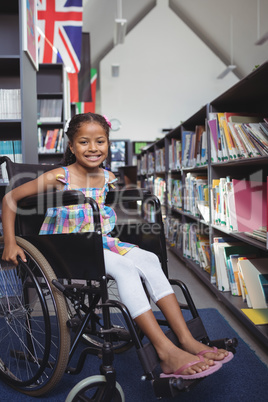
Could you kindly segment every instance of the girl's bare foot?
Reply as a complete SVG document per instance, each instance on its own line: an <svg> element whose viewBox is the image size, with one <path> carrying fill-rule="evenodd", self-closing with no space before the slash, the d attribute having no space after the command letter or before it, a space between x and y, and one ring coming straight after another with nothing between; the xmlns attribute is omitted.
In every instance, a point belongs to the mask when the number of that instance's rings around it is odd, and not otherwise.
<svg viewBox="0 0 268 402"><path fill-rule="evenodd" d="M187 339L185 343L184 341L181 345L182 349L194 355L199 355L197 354L204 351L208 351L205 353L201 355L207 359L208 359L219 362L228 356L229 352L223 349L218 349L217 351L213 350L213 348L206 345L192 338L193 339ZM211 353L209 352L211 349Z"/></svg>
<svg viewBox="0 0 268 402"><path fill-rule="evenodd" d="M166 353L161 356L159 356L161 360L160 364L162 369L165 374L173 373L185 365L189 363L197 362L197 363L185 369L181 374L185 375L189 375L199 373L206 370L215 363L214 362L205 358L204 357L204 361L198 361L199 357L180 349L174 345Z"/></svg>

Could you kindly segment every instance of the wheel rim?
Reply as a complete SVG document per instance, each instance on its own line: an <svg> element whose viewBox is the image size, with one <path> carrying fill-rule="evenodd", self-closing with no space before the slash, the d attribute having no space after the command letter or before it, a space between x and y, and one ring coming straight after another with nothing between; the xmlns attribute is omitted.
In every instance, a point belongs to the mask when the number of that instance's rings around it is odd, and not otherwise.
<svg viewBox="0 0 268 402"><path fill-rule="evenodd" d="M61 300L62 296L51 287L51 278L55 276L52 269L42 255L29 243L22 239L17 239L19 244L24 248L27 260L27 264L21 263L15 267L3 262L0 267L2 288L1 295L5 292L5 297L0 297L0 375L12 386L22 392L36 396L41 395L53 388L63 375L67 364L70 345L70 340L65 329L67 317L65 302ZM64 353L67 358L63 357L62 348Z"/></svg>
<svg viewBox="0 0 268 402"><path fill-rule="evenodd" d="M102 396L106 385L106 380L105 376L99 375L88 377L81 381L71 390L66 399L66 402L75 402L90 401L94 402L101 401ZM116 382L115 387L114 394L112 397L111 402L125 402L125 397L122 388L118 382Z"/></svg>

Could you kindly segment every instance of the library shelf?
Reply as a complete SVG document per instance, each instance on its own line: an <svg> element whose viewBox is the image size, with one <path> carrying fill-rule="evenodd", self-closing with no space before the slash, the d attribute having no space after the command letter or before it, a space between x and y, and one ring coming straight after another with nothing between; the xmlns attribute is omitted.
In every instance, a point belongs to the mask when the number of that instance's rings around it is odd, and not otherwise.
<svg viewBox="0 0 268 402"><path fill-rule="evenodd" d="M267 183L268 171L268 156L251 157L226 161L217 163L211 161L210 127L208 121L212 113L219 113L230 112L260 115L267 118L268 102L267 92L268 68L268 61L259 67L231 88L213 100L176 128L166 134L165 138L158 141L138 157L148 158L148 152L154 153L151 157L155 158L155 149L165 148L165 175L168 193L168 182L170 178L181 181L184 188L187 173L207 174L209 191L211 191L213 181L228 176L237 180L255 181L263 183ZM165 204L167 213L163 224L168 225L169 221L177 220L179 227L183 228L185 224L189 225L192 221L196 228L201 228L202 233L207 234L211 245L215 237L227 237L241 242L245 245L253 246L260 251L261 256L268 257L268 245L263 242L248 236L242 232L228 230L226 227L212 223L212 209L211 200L209 196L210 216L210 222L205 221L184 211L185 198L182 192L183 204L182 209L177 209L170 205L171 194L167 194L166 200L170 201ZM264 346L268 348L268 325L262 325L256 326L240 309L248 307L241 297L234 296L229 292L219 291L216 285L211 282L210 275L200 266L184 255L183 250L178 248L167 239L167 244L170 250L182 260L200 279L230 310ZM207 146L208 162L207 166L190 166L174 168L169 163L169 154L168 149L171 144L182 139L182 134L184 130L194 131L197 125L205 126L207 135ZM173 226L167 227L166 232L169 237ZM181 236L177 243L182 247ZM153 178L159 174L154 169ZM146 184L146 180L142 179L141 183ZM138 178L142 177L138 173Z"/></svg>
<svg viewBox="0 0 268 402"><path fill-rule="evenodd" d="M64 129L66 122L70 117L71 113L71 106L69 100L69 89L67 83L67 74L63 64L59 63L53 64L40 64L37 74L37 93L38 115L37 121L38 141L38 160L40 163L53 164L59 163L61 159L65 148ZM46 140L48 139L57 129L57 137L56 141ZM55 152L50 151L55 148ZM48 152L46 152L46 147Z"/></svg>
<svg viewBox="0 0 268 402"><path fill-rule="evenodd" d="M27 107L17 107L20 112L20 118L9 119L0 119L1 135L0 141L17 140L21 141L21 152L23 161L29 163L37 163L37 139L34 134L36 125L36 118L35 111L37 110L36 97L36 71L31 62L27 54L22 49L21 41L23 25L22 22L22 11L20 1L16 0L11 0L8 2L1 2L0 9L0 89L7 92L18 90L17 99L21 106L27 103ZM8 108L5 113L12 114L13 108L13 103L9 101Z"/></svg>

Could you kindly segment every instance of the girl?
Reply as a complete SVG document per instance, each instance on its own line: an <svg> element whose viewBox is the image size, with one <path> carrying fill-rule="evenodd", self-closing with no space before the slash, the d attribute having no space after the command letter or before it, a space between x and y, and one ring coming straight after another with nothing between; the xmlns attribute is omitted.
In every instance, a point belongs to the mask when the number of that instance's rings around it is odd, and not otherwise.
<svg viewBox="0 0 268 402"><path fill-rule="evenodd" d="M171 286L163 272L159 261L156 255L135 246L111 237L108 232L113 228L116 217L114 212L111 208L104 206L105 196L116 179L113 173L104 170L100 166L108 156L110 122L101 115L88 113L73 116L66 133L69 140L67 149L64 158L64 164L69 167L60 167L46 173L38 178L19 187L6 194L3 200L3 224L5 245L2 258L17 265L17 255L25 260L24 251L16 244L14 229L17 202L24 197L42 192L51 187L61 190L72 189L79 189L98 202L101 213L104 253L106 272L116 280L121 301L125 304L134 320L154 346L159 356L164 376L179 376L192 379L206 376L218 370L224 362L228 361L233 357L232 353L222 350L212 349L197 341L193 338L185 322L178 303ZM53 208L48 210L40 234L61 233L83 231L88 231L90 226L90 210L81 217L81 209L77 211L78 206L65 207L65 213L61 214L63 208ZM164 314L180 342L181 349L175 346L165 335L159 326L154 316L141 282L140 276L144 281L152 299Z"/></svg>

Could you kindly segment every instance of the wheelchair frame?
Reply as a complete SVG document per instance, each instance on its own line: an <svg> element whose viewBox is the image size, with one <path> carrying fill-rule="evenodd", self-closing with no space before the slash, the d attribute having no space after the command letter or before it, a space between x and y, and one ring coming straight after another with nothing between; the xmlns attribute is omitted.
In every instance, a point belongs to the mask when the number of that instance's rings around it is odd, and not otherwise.
<svg viewBox="0 0 268 402"><path fill-rule="evenodd" d="M10 326L22 316L28 323L24 325L24 337L27 344L27 354L14 349L8 351L11 358L5 356L6 361L0 356L0 376L18 391L34 396L39 396L50 391L60 380L65 371L74 375L82 370L87 354L101 355L102 361L100 369L101 376L92 381L92 386L96 385L100 391L99 401L110 401L113 394L118 401L123 400L122 389L116 381L116 374L112 364L115 350L112 343L122 335L122 328L111 324L111 309L118 309L124 318L129 334L126 338L129 345L134 345L144 371L143 379L151 380L156 397L176 396L178 392L187 390L200 380L184 380L180 378L159 378L155 371L160 362L154 348L150 343L144 345L140 334L127 309L120 301L109 299L103 253L101 227L98 204L92 199L87 199L78 191L64 191L39 195L22 200L18 206L25 214L17 215L16 229L18 243L27 251L27 262L19 261L18 267L13 270L3 264L0 273L7 283L12 272L24 287L24 294L8 309L9 302L12 298L12 292L4 298L0 287L0 317ZM144 206L153 205L155 213L155 222L144 222L133 225L117 225L113 234L120 232L120 239L143 247L158 254L163 270L168 278L166 246L159 199L146 190L130 189L131 190L112 191L107 194L106 204L142 202ZM63 235L37 235L47 208L52 206L80 204L89 202L93 212L94 232ZM186 322L194 337L203 343L225 348L235 352L236 340L226 339L215 341L210 340L186 285L178 280L170 280L171 284L180 288L187 303L179 305L191 311L192 319ZM46 171L57 166L16 164L7 157L1 157L0 163L6 163L11 189L32 179ZM70 362L79 343L92 323L92 328L100 321L95 312L96 307L101 310L103 323L97 334L103 339L102 345L86 347L82 352L75 367L70 367ZM31 334L35 331L34 304L30 310L32 293L43 309L41 314L48 336L44 336L45 345L41 352L34 357L35 340ZM16 371L12 372L12 357L17 358L17 364L37 366L36 371L32 368L28 378L19 378ZM53 314L48 317L48 303L46 299L48 293L53 306ZM68 299L76 314L70 318L66 307ZM178 340L169 328L167 336L177 345ZM70 345L68 328L73 330L74 336ZM73 279L87 281L84 285L72 283ZM52 356L53 341L59 350ZM6 341L0 331L0 353L1 355L1 343ZM52 328L58 327L54 342ZM169 326L165 320L160 320L159 324ZM59 323L55 323L54 317L59 318ZM75 244L77 254L72 253ZM146 232L141 229L146 225ZM50 363L51 357L56 360ZM59 357L62 361L58 363Z"/></svg>

